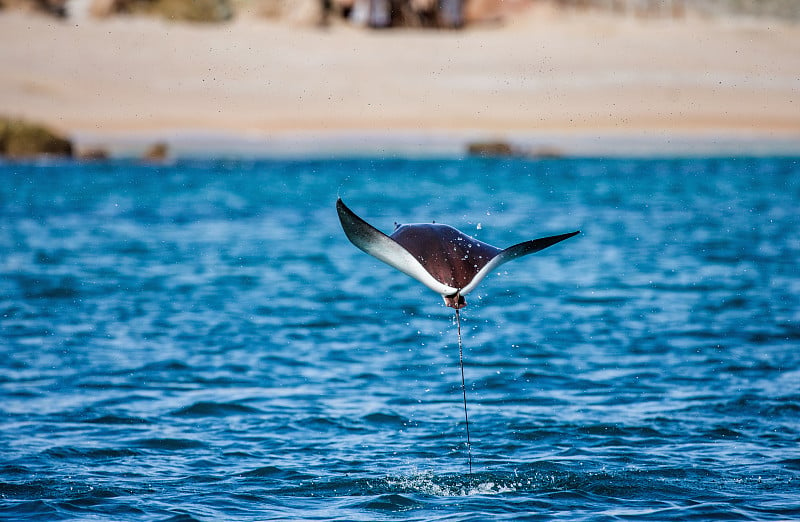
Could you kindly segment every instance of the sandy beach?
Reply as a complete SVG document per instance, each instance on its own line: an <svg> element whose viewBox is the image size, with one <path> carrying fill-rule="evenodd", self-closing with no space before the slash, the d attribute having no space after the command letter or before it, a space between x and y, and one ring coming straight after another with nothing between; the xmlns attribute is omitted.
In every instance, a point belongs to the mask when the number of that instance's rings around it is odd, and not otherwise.
<svg viewBox="0 0 800 522"><path fill-rule="evenodd" d="M340 24L322 29L248 18L217 26L170 23L148 18L66 21L16 12L0 12L0 114L42 121L68 134L81 147L134 148L157 139L179 147L272 151L413 149L447 151L474 139L499 139L572 153L632 153L649 148L693 152L800 152L800 26L767 19L644 19L539 8L530 11L504 25L443 32L415 30L370 31Z"/></svg>

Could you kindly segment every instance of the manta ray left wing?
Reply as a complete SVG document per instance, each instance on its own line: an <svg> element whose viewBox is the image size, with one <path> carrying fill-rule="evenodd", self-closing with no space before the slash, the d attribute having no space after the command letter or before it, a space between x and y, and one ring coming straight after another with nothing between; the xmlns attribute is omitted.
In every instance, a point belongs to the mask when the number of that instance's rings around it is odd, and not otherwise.
<svg viewBox="0 0 800 522"><path fill-rule="evenodd" d="M442 295L452 295L459 291L436 280L420 263L416 258L398 243L382 232L373 227L350 210L339 197L336 204L338 214L345 233L350 241L361 250L417 280L432 290Z"/></svg>
<svg viewBox="0 0 800 522"><path fill-rule="evenodd" d="M538 252L546 248L581 233L577 231L575 232L541 238L516 244L503 250L490 260L459 293L463 296L472 291L480 282L484 278L490 273L501 265L507 262L520 257Z"/></svg>

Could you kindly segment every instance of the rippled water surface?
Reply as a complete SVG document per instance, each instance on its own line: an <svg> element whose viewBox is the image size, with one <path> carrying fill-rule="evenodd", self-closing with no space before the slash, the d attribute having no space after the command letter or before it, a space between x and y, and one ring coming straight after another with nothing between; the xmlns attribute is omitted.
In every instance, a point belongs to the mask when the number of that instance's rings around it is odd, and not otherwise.
<svg viewBox="0 0 800 522"><path fill-rule="evenodd" d="M800 516L800 163L794 158L661 160L358 160L237 162L0 164L0 519L212 520L709 520L789 520ZM538 254L505 265L470 295L462 316L474 473L467 470L457 342L452 312L435 293L352 247L339 228L334 206L337 194L372 224L390 233L395 222L447 222L495 246L578 229L584 233Z"/></svg>

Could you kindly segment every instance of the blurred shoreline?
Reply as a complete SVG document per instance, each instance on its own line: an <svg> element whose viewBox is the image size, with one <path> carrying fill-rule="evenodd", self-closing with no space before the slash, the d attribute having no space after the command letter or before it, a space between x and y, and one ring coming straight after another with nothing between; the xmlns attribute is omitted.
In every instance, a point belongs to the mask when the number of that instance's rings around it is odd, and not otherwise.
<svg viewBox="0 0 800 522"><path fill-rule="evenodd" d="M78 132L71 136L79 151L105 150L110 157L128 158L141 157L157 143L166 146L169 157L192 158L287 158L396 157L427 158L466 156L470 146L491 146L497 144L510 147L509 152L491 153L482 155L536 158L583 157L704 157L784 156L800 156L800 134L707 132L691 134L645 130L634 132L577 132L501 133L478 130L466 131L341 131L292 131L268 133L254 133L205 131L194 129L170 129L159 131L102 133Z"/></svg>
<svg viewBox="0 0 800 522"><path fill-rule="evenodd" d="M379 153L451 154L473 141L506 141L533 155L744 154L800 154L800 26L771 19L725 18L640 19L597 12L539 8L527 10L501 26L480 26L461 31L427 31L403 29L375 32L339 25L321 29L247 18L220 25L173 23L142 17L119 17L103 20L59 21L39 15L0 10L0 71L0 115L39 120L67 134L80 149L104 148L114 155L131 154L157 140L184 154L220 153L254 155Z"/></svg>

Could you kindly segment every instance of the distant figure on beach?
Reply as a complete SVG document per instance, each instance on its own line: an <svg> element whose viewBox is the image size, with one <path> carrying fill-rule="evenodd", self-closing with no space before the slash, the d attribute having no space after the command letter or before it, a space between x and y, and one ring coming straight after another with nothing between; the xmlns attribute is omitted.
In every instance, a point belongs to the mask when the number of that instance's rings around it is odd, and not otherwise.
<svg viewBox="0 0 800 522"><path fill-rule="evenodd" d="M392 22L392 6L390 0L369 0L368 23L368 27L377 28L389 27Z"/></svg>
<svg viewBox="0 0 800 522"><path fill-rule="evenodd" d="M451 29L460 28L464 25L464 0L439 0L438 19L438 23L439 27L447 28Z"/></svg>

